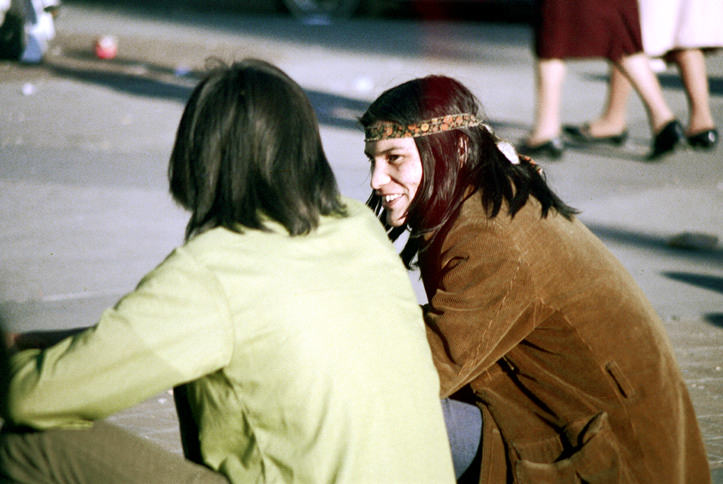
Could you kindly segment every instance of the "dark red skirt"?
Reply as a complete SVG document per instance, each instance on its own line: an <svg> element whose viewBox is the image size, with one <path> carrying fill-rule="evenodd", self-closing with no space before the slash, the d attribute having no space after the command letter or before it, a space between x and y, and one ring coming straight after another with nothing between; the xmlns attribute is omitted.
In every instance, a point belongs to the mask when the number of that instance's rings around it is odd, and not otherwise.
<svg viewBox="0 0 723 484"><path fill-rule="evenodd" d="M602 57L616 62L622 57L643 51L637 0L537 0L536 6L537 10L535 26L535 52L538 58L546 59L555 58L585 58Z"/></svg>

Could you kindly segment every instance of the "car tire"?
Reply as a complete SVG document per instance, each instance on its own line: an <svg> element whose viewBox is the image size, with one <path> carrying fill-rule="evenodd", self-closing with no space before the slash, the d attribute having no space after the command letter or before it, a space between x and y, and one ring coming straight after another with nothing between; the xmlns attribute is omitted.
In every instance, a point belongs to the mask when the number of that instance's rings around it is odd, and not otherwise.
<svg viewBox="0 0 723 484"><path fill-rule="evenodd" d="M359 6L360 0L283 0L284 6L295 16L304 19L324 18L329 19L349 18Z"/></svg>

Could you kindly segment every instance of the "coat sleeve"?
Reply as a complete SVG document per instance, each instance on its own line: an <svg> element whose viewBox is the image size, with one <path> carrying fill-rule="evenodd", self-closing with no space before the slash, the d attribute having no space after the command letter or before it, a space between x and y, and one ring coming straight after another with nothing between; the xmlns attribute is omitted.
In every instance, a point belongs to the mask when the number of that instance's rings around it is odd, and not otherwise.
<svg viewBox="0 0 723 484"><path fill-rule="evenodd" d="M509 234L509 219L500 221L501 215L497 218L467 221L451 230L446 236L438 261L433 265L436 276L431 279L434 287L428 288L429 302L425 310L425 319L428 338L440 377L442 398L449 396L481 375L524 339L534 329L536 305L529 268L524 260L524 253Z"/></svg>
<svg viewBox="0 0 723 484"><path fill-rule="evenodd" d="M4 417L12 423L41 429L55 427L80 427L140 402L162 391L222 368L230 360L234 338L226 299L217 278L182 249L178 249L140 282L136 289L103 314L97 325L44 350L27 350L14 355L10 363L10 388Z"/></svg>

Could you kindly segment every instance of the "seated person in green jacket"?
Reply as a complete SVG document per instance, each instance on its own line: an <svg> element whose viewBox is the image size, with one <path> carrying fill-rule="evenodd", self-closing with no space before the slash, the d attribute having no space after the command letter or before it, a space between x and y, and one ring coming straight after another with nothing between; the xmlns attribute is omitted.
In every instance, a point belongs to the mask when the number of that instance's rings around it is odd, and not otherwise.
<svg viewBox="0 0 723 484"><path fill-rule="evenodd" d="M0 447L0 479L22 482L169 482L442 483L455 481L439 397L439 382L424 331L422 315L403 265L371 211L360 202L341 197L324 153L314 112L302 89L282 71L264 61L248 60L211 70L191 94L179 126L169 166L170 191L177 202L191 212L184 245L176 249L92 327L42 349L23 349L10 357L9 388L2 415L6 423ZM154 447L143 439L98 421L174 386L186 459Z"/></svg>

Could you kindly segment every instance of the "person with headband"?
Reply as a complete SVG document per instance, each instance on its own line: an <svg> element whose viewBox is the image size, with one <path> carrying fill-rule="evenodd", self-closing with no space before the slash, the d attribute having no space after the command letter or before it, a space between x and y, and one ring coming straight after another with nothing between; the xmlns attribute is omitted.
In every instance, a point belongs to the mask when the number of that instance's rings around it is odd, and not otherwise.
<svg viewBox="0 0 723 484"><path fill-rule="evenodd" d="M192 92L182 115L169 165L170 191L177 202L191 212L184 242L114 307L105 311L96 325L43 349L23 349L11 357L7 395L1 400L6 426L0 436L0 481L109 483L254 482L439 484L455 482L439 394L439 381L425 336L424 323L408 277L384 231L363 203L342 197L323 150L314 110L300 86L274 65L251 59L229 65L216 65ZM173 387L186 459L99 420ZM22 348L29 338L8 338Z"/></svg>
<svg viewBox="0 0 723 484"><path fill-rule="evenodd" d="M445 412L457 475L462 481L486 483L595 482L683 483L711 481L708 463L694 411L662 322L634 280L602 242L576 218L576 211L561 200L547 184L539 167L528 157L518 155L485 124L479 103L470 90L454 79L442 75L414 79L383 92L359 119L365 130L365 152L371 162L371 195L368 201L393 240L409 232L400 256L407 267L418 266L427 296L424 308L427 336L441 381L441 397L445 399ZM477 455L470 460L469 441L481 434ZM481 420L465 404L477 406Z"/></svg>

